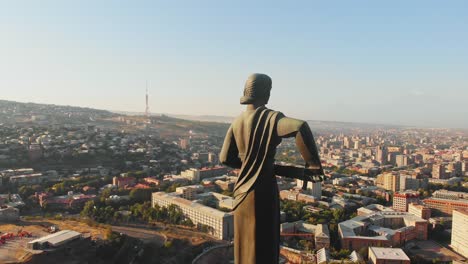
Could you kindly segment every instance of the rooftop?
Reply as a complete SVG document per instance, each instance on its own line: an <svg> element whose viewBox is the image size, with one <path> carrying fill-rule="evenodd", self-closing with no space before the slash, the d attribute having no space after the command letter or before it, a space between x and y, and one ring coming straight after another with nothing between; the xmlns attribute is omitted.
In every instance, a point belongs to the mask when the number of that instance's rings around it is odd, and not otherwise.
<svg viewBox="0 0 468 264"><path fill-rule="evenodd" d="M35 240L29 242L30 244L35 243L42 243L47 242L51 244L52 245L56 245L63 241L80 236L81 236L81 233L75 231L69 230L63 230L56 233L45 236Z"/></svg>
<svg viewBox="0 0 468 264"><path fill-rule="evenodd" d="M413 224L417 222L427 222L427 221L412 214L404 212L391 212L383 211L362 216L358 216L349 220L339 223L339 230L341 237L345 238L354 237L358 237L362 239L384 240L388 240L390 236L394 235L396 231L403 230L408 228L412 228ZM387 227L381 225L385 219L390 219L393 218L402 218L405 226L397 229L391 229ZM380 235L369 237L371 236L360 235L365 230L370 230Z"/></svg>
<svg viewBox="0 0 468 264"><path fill-rule="evenodd" d="M216 209L188 200L181 198L177 196L162 192L157 192L152 194L153 196L157 196L165 199L172 200L173 204L179 205L188 206L216 217L221 218L231 215L231 213L226 213Z"/></svg>
<svg viewBox="0 0 468 264"><path fill-rule="evenodd" d="M11 180L22 178L28 178L39 177L43 176L42 173L36 173L34 174L28 174L13 176L10 177L10 181Z"/></svg>
<svg viewBox="0 0 468 264"><path fill-rule="evenodd" d="M386 260L405 260L410 261L409 257L408 257L402 249L398 248L385 248L373 247L369 247L369 251L372 251L374 255L375 255L377 259Z"/></svg>
<svg viewBox="0 0 468 264"><path fill-rule="evenodd" d="M456 211L460 213L466 215L464 216L468 216L468 209L454 209L454 211Z"/></svg>
<svg viewBox="0 0 468 264"><path fill-rule="evenodd" d="M468 200L456 200L450 199L438 198L432 197L430 198L424 199L423 202L432 201L446 202L454 204L455 203L466 205L468 205Z"/></svg>

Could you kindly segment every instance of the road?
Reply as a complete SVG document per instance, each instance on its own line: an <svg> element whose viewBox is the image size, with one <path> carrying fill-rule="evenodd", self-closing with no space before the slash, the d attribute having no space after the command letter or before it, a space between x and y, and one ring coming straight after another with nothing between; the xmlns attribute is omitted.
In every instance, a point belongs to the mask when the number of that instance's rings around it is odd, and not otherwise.
<svg viewBox="0 0 468 264"><path fill-rule="evenodd" d="M156 231L148 229L132 227L118 226L112 226L112 230L115 232L121 233L134 238L140 239L144 241L148 241L155 242L159 245L162 246L166 240L166 236L162 235Z"/></svg>

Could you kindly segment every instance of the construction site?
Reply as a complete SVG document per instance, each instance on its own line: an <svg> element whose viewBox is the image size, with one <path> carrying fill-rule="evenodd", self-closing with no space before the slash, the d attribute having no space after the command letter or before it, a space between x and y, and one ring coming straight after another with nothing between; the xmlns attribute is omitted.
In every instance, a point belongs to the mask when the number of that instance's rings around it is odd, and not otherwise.
<svg viewBox="0 0 468 264"><path fill-rule="evenodd" d="M189 263L197 256L206 250L224 244L221 242L213 239L206 235L187 229L163 225L150 227L134 226L108 226L96 224L87 224L83 222L68 219L64 220L43 219L42 220L23 220L13 223L0 223L0 263L4 264L23 263L31 264L42 263L59 263L63 264L88 263L106 264L111 263L148 263L151 259L155 263ZM111 228L113 232L109 236Z"/></svg>
<svg viewBox="0 0 468 264"><path fill-rule="evenodd" d="M66 247L71 243L76 243L82 240L90 240L93 236L96 238L103 238L106 230L103 228L93 228L77 222L61 221L52 221L21 221L14 223L0 223L0 263L26 263L31 260L34 256L42 254L45 252L51 252L62 249L62 247Z"/></svg>

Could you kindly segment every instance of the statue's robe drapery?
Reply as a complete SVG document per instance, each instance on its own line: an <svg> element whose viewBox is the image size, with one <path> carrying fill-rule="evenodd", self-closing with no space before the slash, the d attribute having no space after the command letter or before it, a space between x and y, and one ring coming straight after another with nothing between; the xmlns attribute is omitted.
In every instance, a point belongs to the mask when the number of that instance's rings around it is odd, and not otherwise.
<svg viewBox="0 0 468 264"><path fill-rule="evenodd" d="M261 106L255 110L246 111L234 121L227 133L220 155L220 160L223 164L240 169L239 175L234 188L235 207L234 214L234 251L236 264L267 263L278 263L280 237L279 194L274 171L274 160L276 152L276 147L280 144L283 137L296 137L296 144L307 164L312 167L320 166L320 160L311 131L306 122L285 117L282 113L271 110Z"/></svg>

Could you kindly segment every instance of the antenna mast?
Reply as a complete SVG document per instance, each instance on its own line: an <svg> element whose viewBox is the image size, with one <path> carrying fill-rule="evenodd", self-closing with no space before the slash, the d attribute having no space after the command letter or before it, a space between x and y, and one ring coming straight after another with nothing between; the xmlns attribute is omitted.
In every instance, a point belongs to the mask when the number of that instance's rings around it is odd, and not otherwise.
<svg viewBox="0 0 468 264"><path fill-rule="evenodd" d="M149 109L149 104L148 100L149 102L148 87L148 81L146 81L146 106L145 113L146 117L149 117L150 114Z"/></svg>

